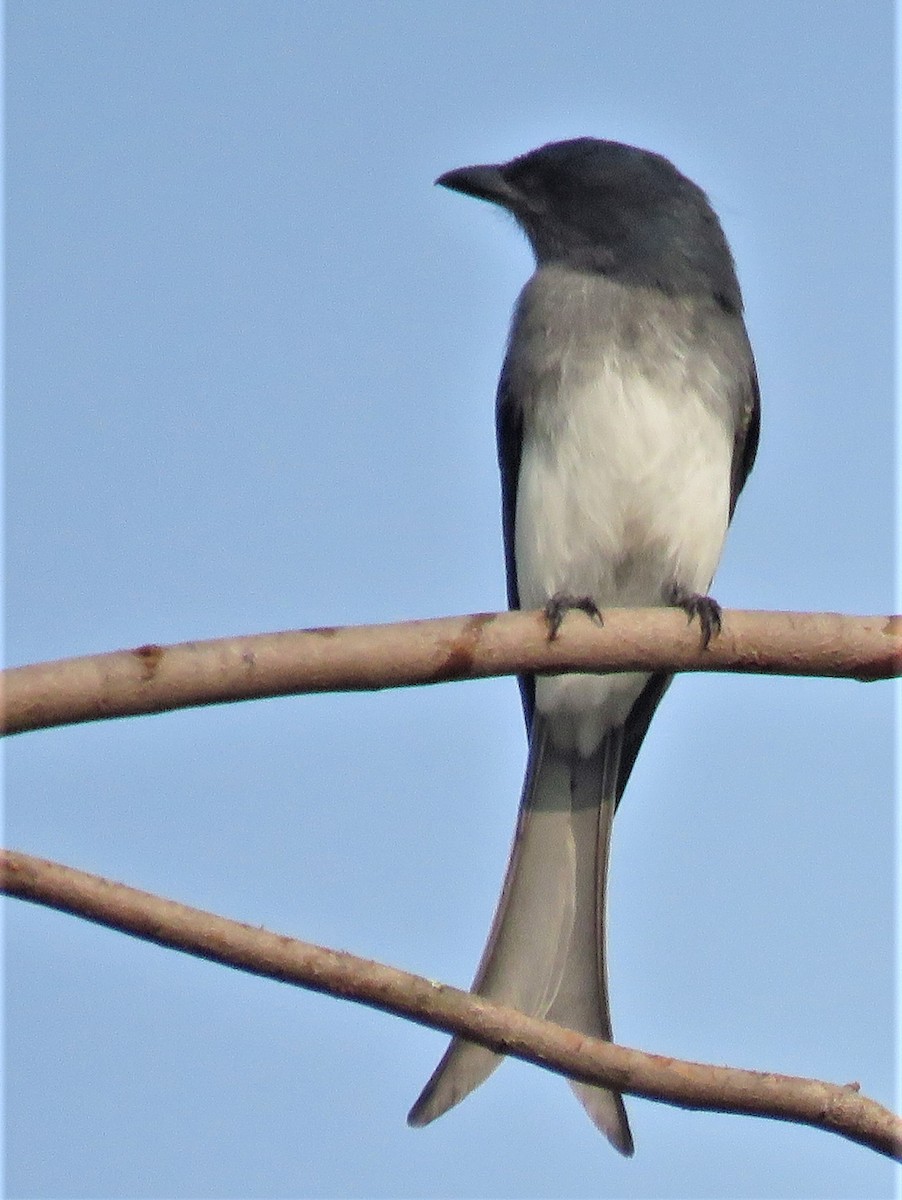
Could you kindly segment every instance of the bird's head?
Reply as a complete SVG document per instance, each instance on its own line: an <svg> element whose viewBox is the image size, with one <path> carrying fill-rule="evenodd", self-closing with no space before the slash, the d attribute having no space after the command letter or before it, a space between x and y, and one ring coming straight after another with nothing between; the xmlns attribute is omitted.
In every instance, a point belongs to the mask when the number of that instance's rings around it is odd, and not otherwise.
<svg viewBox="0 0 902 1200"><path fill-rule="evenodd" d="M654 286L670 293L710 291L739 311L739 292L729 248L717 218L704 192L661 155L619 143L589 137L548 144L505 163L465 167L442 174L436 182L444 187L493 202L509 211L525 231L540 266L558 262L578 269L607 274L639 285Z"/></svg>

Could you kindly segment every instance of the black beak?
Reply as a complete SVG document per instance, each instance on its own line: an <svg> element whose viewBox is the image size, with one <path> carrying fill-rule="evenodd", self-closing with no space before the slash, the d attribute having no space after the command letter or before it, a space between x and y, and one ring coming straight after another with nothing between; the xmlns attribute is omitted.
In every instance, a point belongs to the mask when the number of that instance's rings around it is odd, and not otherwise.
<svg viewBox="0 0 902 1200"><path fill-rule="evenodd" d="M513 210L521 199L516 191L505 178L503 165L493 165L470 166L446 172L436 179L436 184L458 192L495 203Z"/></svg>

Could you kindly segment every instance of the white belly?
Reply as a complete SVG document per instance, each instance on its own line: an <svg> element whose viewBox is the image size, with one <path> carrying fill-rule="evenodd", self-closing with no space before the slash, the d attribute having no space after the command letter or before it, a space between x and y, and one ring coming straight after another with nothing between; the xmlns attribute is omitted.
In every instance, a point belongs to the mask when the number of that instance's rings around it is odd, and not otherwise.
<svg viewBox="0 0 902 1200"><path fill-rule="evenodd" d="M559 380L555 394L537 398L526 424L517 492L515 548L521 608L540 608L556 593L591 597L599 607L666 605L675 582L689 591L707 593L721 552L728 521L732 437L721 414L696 391L667 389L661 381L601 365L594 372L581 371L567 383L568 404L561 405ZM536 710L550 718L554 740L590 755L608 729L623 722L648 677L644 674L547 676L536 680Z"/></svg>

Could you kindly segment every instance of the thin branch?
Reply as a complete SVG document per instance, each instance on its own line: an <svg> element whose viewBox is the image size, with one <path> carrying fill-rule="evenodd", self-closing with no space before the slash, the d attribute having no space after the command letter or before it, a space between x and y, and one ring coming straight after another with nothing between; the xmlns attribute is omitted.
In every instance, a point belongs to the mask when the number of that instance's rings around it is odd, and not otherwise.
<svg viewBox="0 0 902 1200"><path fill-rule="evenodd" d="M140 648L11 669L4 674L3 732L8 734L67 724L273 696L330 691L372 690L524 672L669 670L718 671L849 678L867 681L902 675L902 617L724 611L722 632L702 650L697 628L675 609L623 610L606 610L603 627L580 613L568 614L557 638L549 640L547 623L541 613L489 613L389 625L315 629Z"/></svg>
<svg viewBox="0 0 902 1200"><path fill-rule="evenodd" d="M245 971L368 1005L449 1033L462 1034L505 1054L510 1054L566 1076L681 1107L774 1118L821 1128L902 1161L902 1121L875 1101L859 1094L857 1083L841 1086L802 1078L681 1061L595 1040L446 986L389 967L242 924L92 875L15 851L0 851L0 891L81 917L140 938Z"/></svg>

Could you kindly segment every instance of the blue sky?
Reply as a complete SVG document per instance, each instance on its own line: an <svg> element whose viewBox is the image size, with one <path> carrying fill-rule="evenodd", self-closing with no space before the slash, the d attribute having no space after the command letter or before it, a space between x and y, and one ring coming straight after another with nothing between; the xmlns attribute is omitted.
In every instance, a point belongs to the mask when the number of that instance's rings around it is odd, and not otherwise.
<svg viewBox="0 0 902 1200"><path fill-rule="evenodd" d="M515 3L43 2L7 4L7 654L12 663L237 633L470 612L504 605L492 407L510 309L531 267L527 245L501 213L431 186L440 171L588 133L664 152L709 192L735 250L761 382L764 424L758 464L739 506L714 593L725 606L872 613L894 608L894 34L890 3ZM33 1197L890 1197L894 1169L871 1153L816 1131L629 1101L637 1157L622 1161L595 1132L560 1079L511 1061L464 1104L426 1131L408 1131L403 1118L445 1044L443 1036L396 1019L183 957L45 910L6 905L6 1194ZM466 986L478 961L506 860L526 753L517 690L512 679L358 696L285 699L25 735L7 747L7 843L213 911ZM615 824L610 913L612 1006L619 1041L662 1053L849 1082L894 1105L894 777L891 688L835 681L683 676L658 712Z"/></svg>

